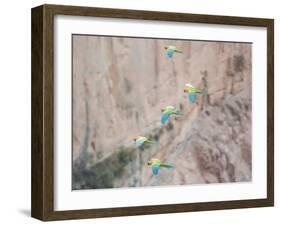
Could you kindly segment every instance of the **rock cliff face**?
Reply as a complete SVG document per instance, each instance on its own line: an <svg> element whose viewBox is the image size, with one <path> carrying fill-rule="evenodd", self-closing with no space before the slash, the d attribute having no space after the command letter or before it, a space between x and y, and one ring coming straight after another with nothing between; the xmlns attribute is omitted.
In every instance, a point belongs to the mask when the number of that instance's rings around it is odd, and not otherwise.
<svg viewBox="0 0 281 226"><path fill-rule="evenodd" d="M195 41L168 40L87 36L73 35L73 189L81 189L160 185L172 185L251 181L251 44ZM190 83L199 88L208 89L208 94L205 98L199 97L196 104L190 104L184 95L183 90L185 83ZM166 128L160 128L160 109L168 105L173 105L182 112L182 116L173 117ZM150 158L157 158L175 165L175 169L169 170L161 169L160 173L153 177L150 170L146 163ZM135 147L133 140L138 135L150 136L156 144L139 149ZM180 54L175 54L172 59L166 58L164 46L173 44L184 52Z"/></svg>

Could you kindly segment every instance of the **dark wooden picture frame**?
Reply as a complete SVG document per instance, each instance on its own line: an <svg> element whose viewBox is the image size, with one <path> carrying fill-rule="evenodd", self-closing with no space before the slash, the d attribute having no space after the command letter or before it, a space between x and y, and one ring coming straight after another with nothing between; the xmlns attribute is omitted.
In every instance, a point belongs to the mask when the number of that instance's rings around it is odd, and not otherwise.
<svg viewBox="0 0 281 226"><path fill-rule="evenodd" d="M191 14L159 12L116 9L83 7L52 5L43 5L32 9L32 123L32 188L31 213L32 217L45 221L57 220L107 217L150 214L154 214L210 210L228 209L273 206L274 204L274 19L269 19L238 17ZM199 23L233 25L263 27L267 28L267 198L263 199L255 199L232 201L224 201L197 203L187 203L163 205L114 208L89 209L62 211L54 211L54 142L53 138L54 132L54 47L54 15L90 16L99 17L120 18L163 21L190 22Z"/></svg>

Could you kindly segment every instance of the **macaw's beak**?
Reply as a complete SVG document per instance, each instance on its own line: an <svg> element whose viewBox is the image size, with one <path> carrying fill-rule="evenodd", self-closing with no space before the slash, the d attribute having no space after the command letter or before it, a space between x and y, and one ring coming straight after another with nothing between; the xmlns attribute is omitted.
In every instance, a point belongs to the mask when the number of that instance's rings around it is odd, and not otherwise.
<svg viewBox="0 0 281 226"><path fill-rule="evenodd" d="M163 48L166 50L169 48L166 46Z"/></svg>
<svg viewBox="0 0 281 226"><path fill-rule="evenodd" d="M188 88L184 88L185 89L183 90L186 94L188 92Z"/></svg>
<svg viewBox="0 0 281 226"><path fill-rule="evenodd" d="M148 161L147 164L148 165L150 166L152 163L152 161Z"/></svg>
<svg viewBox="0 0 281 226"><path fill-rule="evenodd" d="M164 112L165 110L166 109L161 109L161 112Z"/></svg>
<svg viewBox="0 0 281 226"><path fill-rule="evenodd" d="M138 139L135 138L132 140L136 141Z"/></svg>

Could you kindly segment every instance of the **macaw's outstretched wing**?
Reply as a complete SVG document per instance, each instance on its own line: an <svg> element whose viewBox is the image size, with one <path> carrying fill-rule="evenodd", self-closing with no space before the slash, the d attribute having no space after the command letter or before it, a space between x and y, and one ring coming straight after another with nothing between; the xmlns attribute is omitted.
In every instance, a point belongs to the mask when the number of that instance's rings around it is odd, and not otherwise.
<svg viewBox="0 0 281 226"><path fill-rule="evenodd" d="M160 164L158 163L154 163L151 165L152 173L155 175L157 175L160 168Z"/></svg>
<svg viewBox="0 0 281 226"><path fill-rule="evenodd" d="M194 92L192 92L188 94L189 101L192 103L195 103L196 99L196 93Z"/></svg>
<svg viewBox="0 0 281 226"><path fill-rule="evenodd" d="M166 52L167 56L170 58L172 58L174 53L174 50L170 48L168 48Z"/></svg>
<svg viewBox="0 0 281 226"><path fill-rule="evenodd" d="M181 113L179 111L175 110L174 112L173 110L171 114L176 115L181 115Z"/></svg>
<svg viewBox="0 0 281 226"><path fill-rule="evenodd" d="M174 165L166 163L161 163L161 165L159 166L166 168L173 168L174 166Z"/></svg>
<svg viewBox="0 0 281 226"><path fill-rule="evenodd" d="M175 52L180 53L182 53L182 51L178 49L175 49Z"/></svg>
<svg viewBox="0 0 281 226"><path fill-rule="evenodd" d="M161 117L161 123L164 124L168 121L170 114L171 113L165 112L164 112Z"/></svg>
<svg viewBox="0 0 281 226"><path fill-rule="evenodd" d="M151 140L148 139L144 142L149 144L153 144L155 143Z"/></svg>

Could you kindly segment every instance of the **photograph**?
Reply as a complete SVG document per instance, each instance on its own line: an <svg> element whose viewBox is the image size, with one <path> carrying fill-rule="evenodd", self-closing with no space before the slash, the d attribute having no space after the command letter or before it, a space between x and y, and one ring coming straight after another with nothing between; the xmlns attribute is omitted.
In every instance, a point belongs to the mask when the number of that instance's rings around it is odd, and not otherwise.
<svg viewBox="0 0 281 226"><path fill-rule="evenodd" d="M107 36L80 34L72 34L72 190L144 187L153 186L188 186L224 183L249 183L252 179L252 42L237 42L136 37Z"/></svg>

